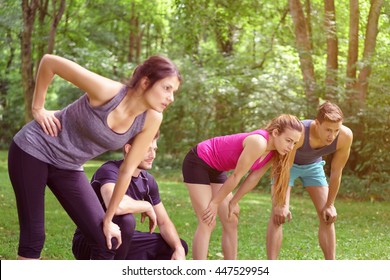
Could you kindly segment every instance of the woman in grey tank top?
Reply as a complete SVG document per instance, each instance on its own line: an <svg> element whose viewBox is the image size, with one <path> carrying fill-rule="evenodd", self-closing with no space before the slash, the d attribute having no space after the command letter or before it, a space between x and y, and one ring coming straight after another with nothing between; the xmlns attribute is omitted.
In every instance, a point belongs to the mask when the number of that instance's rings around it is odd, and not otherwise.
<svg viewBox="0 0 390 280"><path fill-rule="evenodd" d="M143 158L162 121L162 113L174 99L174 93L181 84L181 76L176 66L167 58L153 55L136 68L129 82L125 84L100 76L67 59L53 55L45 55L42 59L38 70L32 106L34 120L24 126L15 136L9 150L8 163L9 174L15 193L19 217L20 233L18 259L35 259L40 258L45 239L44 220L44 193L46 185L50 188L74 222L90 240L93 247L91 259L111 259L114 251L121 243L121 235L119 227L111 221L131 179L131 175ZM90 185L82 167L85 162L109 150L115 150L123 146L130 138L134 138L132 152L127 155L123 162L113 195L106 213L102 209ZM55 74L75 85L86 93L76 101L59 111L48 110L44 107L47 90Z"/></svg>

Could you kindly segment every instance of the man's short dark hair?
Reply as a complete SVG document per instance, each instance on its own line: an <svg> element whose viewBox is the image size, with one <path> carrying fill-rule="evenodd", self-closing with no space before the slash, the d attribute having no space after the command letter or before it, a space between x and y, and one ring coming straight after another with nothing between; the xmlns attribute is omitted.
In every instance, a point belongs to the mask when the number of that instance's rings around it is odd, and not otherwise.
<svg viewBox="0 0 390 280"><path fill-rule="evenodd" d="M342 112L340 108L335 104L328 101L326 101L318 107L317 111L317 115L316 119L321 123L325 121L337 123L338 122L342 122L344 117Z"/></svg>

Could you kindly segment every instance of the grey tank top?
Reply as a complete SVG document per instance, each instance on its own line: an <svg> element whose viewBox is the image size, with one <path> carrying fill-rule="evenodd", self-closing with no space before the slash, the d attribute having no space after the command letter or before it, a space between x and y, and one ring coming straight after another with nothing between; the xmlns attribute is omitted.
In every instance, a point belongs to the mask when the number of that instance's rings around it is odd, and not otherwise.
<svg viewBox="0 0 390 280"><path fill-rule="evenodd" d="M305 130L304 141L303 145L297 150L295 158L293 163L300 165L304 165L318 162L322 161L322 156L335 152L337 147L338 135L335 139L330 145L317 149L313 149L310 145L310 125L313 120L304 120L302 121Z"/></svg>
<svg viewBox="0 0 390 280"><path fill-rule="evenodd" d="M46 135L40 125L34 120L25 125L14 137L14 142L24 151L40 160L53 165L58 168L72 170L83 170L82 165L87 161L109 150L116 150L122 147L133 137L141 131L144 125L146 115L146 111L136 117L132 125L127 132L120 134L113 131L107 124L107 118L110 112L114 110L126 95L128 89L125 85L110 101L103 105L98 107L91 107L87 94L85 94L75 101L60 111L55 114L60 121L63 128L57 137Z"/></svg>

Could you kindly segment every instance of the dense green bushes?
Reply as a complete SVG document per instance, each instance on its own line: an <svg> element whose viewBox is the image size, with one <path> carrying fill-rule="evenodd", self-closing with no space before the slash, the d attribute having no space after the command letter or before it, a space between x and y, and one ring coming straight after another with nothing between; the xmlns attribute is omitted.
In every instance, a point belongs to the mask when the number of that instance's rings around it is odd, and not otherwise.
<svg viewBox="0 0 390 280"><path fill-rule="evenodd" d="M184 156L191 147L200 141L215 136L247 131L265 126L270 119L281 113L292 113L302 118L313 118L312 112L318 104L308 104L304 91L300 66L291 19L288 15L285 3L278 1L269 2L241 1L237 10L237 2L229 1L223 7L219 1L196 1L188 0L155 2L134 1L136 15L142 24L137 27L145 31L137 58L129 59L129 28L130 17L128 1L103 1L105 5L98 5L92 1L75 0L67 4L65 17L59 22L54 53L72 59L93 71L116 80L125 79L131 75L137 61L155 53L167 55L177 63L184 78L184 83L175 97L175 101L165 113L161 131L158 164L163 170L179 170ZM389 4L385 3L375 50L371 63L372 68L365 106L350 104L350 93L345 90L345 67L347 58L348 20L348 6L340 2L336 8L341 11L337 19L339 40L339 69L335 100L343 110L346 117L345 124L354 131L354 139L351 154L344 173L353 176L366 193L383 188L390 182L390 86L388 82L389 48L389 33L383 32L389 28ZM22 85L19 36L22 29L20 1L3 2L0 11L0 67L0 149L7 149L12 137L24 123L24 99ZM320 100L325 99L326 55L322 16L324 1L311 1L311 11L318 16L312 18L313 38L313 57L317 88L315 93ZM82 92L60 79L55 79L47 95L46 107L52 109L62 108L80 96ZM47 34L51 18L46 16L44 24L34 23L32 61L37 63L43 42L41 34ZM368 5L361 5L363 18L368 13ZM229 51L221 46L222 41L231 44ZM209 15L218 9L218 18ZM52 12L53 5L48 5L48 13ZM364 62L359 61L359 70Z"/></svg>

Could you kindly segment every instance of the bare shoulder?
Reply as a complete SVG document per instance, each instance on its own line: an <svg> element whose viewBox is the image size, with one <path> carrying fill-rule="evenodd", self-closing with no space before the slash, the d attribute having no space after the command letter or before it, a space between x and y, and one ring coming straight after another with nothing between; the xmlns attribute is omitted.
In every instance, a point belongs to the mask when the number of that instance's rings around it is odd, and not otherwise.
<svg viewBox="0 0 390 280"><path fill-rule="evenodd" d="M163 119L163 114L154 110L150 109L146 111L146 113L145 120L143 128L140 134L144 135L149 135L150 133L154 134L152 136L154 137L156 133L159 129Z"/></svg>
<svg viewBox="0 0 390 280"><path fill-rule="evenodd" d="M257 146L266 147L267 145L267 140L262 136L258 134L253 134L248 136L244 139L243 144L244 146L248 145L253 146Z"/></svg>
<svg viewBox="0 0 390 280"><path fill-rule="evenodd" d="M150 109L146 111L145 125L150 124L157 123L161 124L161 123L163 119L163 115L162 113L155 110Z"/></svg>
<svg viewBox="0 0 390 280"><path fill-rule="evenodd" d="M244 149L243 153L248 156L257 158L262 155L263 155L267 148L267 140L262 136L258 134L254 134L247 136L244 140L242 144Z"/></svg>
<svg viewBox="0 0 390 280"><path fill-rule="evenodd" d="M341 136L345 139L343 140L348 140L352 141L353 137L353 133L351 129L344 125L342 125L340 133L341 133Z"/></svg>
<svg viewBox="0 0 390 280"><path fill-rule="evenodd" d="M338 147L339 149L346 148L350 148L351 144L352 146L353 137L353 133L351 129L344 125L342 125L339 136Z"/></svg>

